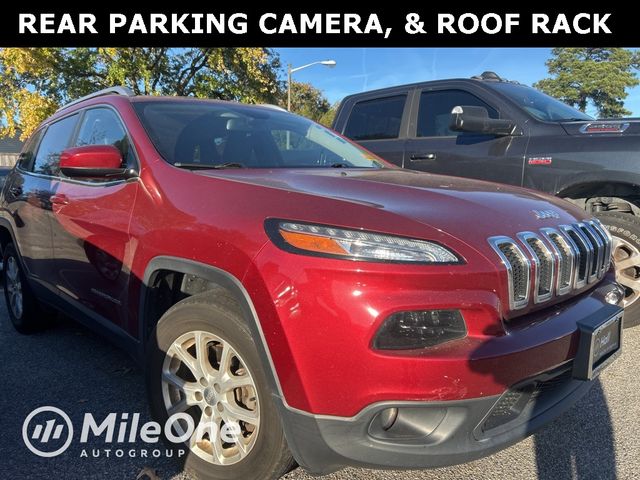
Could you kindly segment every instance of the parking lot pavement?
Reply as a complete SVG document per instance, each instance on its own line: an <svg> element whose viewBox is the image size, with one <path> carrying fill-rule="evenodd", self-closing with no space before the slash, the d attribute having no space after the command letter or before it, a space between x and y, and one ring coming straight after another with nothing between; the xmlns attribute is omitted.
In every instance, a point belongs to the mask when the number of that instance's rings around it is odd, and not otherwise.
<svg viewBox="0 0 640 480"><path fill-rule="evenodd" d="M53 328L31 336L22 336L14 332L7 317L4 301L0 300L0 357L4 375L0 400L0 477L10 479L135 479L144 467L156 470L160 479L189 480L188 476L180 473L179 461L174 458L140 458L142 448L151 451L160 447L153 444L125 444L125 452L136 449L134 459L126 453L121 459L104 451L105 445L93 442L83 445L74 441L66 452L54 458L41 458L28 451L23 442L21 432L24 419L36 406L53 405L68 413L74 425L80 425L85 412L91 412L98 420L111 413L142 413L141 423L149 419L142 373L127 356L87 330L69 321L59 320ZM625 332L623 356L604 373L589 394L565 415L532 437L491 457L465 465L429 471L400 472L350 469L322 478L326 480L384 480L512 479L636 479L640 469L640 328ZM287 480L313 479L299 469L286 476ZM95 452L100 453L99 458L92 458ZM83 448L89 457L82 456Z"/></svg>

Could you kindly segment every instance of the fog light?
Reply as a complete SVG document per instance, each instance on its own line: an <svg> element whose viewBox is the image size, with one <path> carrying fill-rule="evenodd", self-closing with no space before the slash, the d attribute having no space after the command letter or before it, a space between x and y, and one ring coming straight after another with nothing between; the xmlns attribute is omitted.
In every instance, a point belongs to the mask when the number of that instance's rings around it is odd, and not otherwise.
<svg viewBox="0 0 640 480"><path fill-rule="evenodd" d="M381 350L415 349L435 346L456 339L464 338L467 332L465 322L459 310L428 310L426 311L407 311L395 313L385 320L374 341L374 348Z"/></svg>
<svg viewBox="0 0 640 480"><path fill-rule="evenodd" d="M614 305L619 305L624 298L624 290L618 285L616 285L605 295L604 300L608 303Z"/></svg>

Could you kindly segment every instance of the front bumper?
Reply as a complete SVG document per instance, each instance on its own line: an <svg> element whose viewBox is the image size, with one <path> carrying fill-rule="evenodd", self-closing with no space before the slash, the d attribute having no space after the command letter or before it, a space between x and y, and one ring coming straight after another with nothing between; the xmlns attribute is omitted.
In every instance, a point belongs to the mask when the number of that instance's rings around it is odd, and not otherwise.
<svg viewBox="0 0 640 480"><path fill-rule="evenodd" d="M289 445L299 464L314 474L326 474L349 465L366 467L411 469L439 467L467 462L490 454L518 442L558 416L587 393L594 380L578 380L583 362L580 356L508 385L502 394L447 401L388 401L375 403L365 408L352 418L316 415L292 409L279 402ZM574 322L594 327L610 324L612 319L621 316L621 308L599 301L599 307L585 318L574 318ZM609 286L602 286L586 298L592 301L598 300ZM534 327L523 328L523 331L513 331L514 336L530 334ZM539 352L538 347L528 351L529 361L533 361ZM602 364L603 368L619 354L619 348ZM570 336L575 342L587 334L575 332ZM522 360L527 361L527 352L522 351ZM498 376L498 372L486 372Z"/></svg>
<svg viewBox="0 0 640 480"><path fill-rule="evenodd" d="M503 395L466 400L442 402L387 402L370 406L352 418L314 416L281 407L289 444L299 464L313 474L327 474L347 466L413 469L440 467L463 463L486 456L520 441L557 417L587 393L593 383L571 379L571 363L555 370L528 380L507 390ZM397 408L399 413L393 427L385 432L380 426L381 418L389 408Z"/></svg>

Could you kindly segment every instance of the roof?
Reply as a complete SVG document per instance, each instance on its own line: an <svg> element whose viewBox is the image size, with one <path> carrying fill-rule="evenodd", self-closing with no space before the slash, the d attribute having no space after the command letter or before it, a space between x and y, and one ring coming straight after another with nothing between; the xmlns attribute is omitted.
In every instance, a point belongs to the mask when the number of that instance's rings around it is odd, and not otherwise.
<svg viewBox="0 0 640 480"><path fill-rule="evenodd" d="M18 136L13 137L0 137L0 154L5 153L19 153L22 148L23 142L19 140Z"/></svg>

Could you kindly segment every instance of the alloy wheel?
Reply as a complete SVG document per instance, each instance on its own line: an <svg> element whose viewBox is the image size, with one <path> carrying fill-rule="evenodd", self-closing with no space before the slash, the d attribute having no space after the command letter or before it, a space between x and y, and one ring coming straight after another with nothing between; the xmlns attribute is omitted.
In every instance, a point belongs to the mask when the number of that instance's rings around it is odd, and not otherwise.
<svg viewBox="0 0 640 480"><path fill-rule="evenodd" d="M5 287L7 291L9 301L9 305L15 318L20 319L23 313L23 301L22 286L19 268L17 261L13 255L7 258L6 271L6 283Z"/></svg>
<svg viewBox="0 0 640 480"><path fill-rule="evenodd" d="M162 390L165 407L169 416L184 411L194 419L195 429L188 443L190 450L204 460L216 465L229 465L239 462L249 454L254 446L259 433L260 421L259 400L255 382L242 357L227 341L211 333L203 331L193 331L182 335L174 341L166 353L162 373ZM178 420L174 425L178 435L184 435L187 428L186 422ZM229 436L220 434L227 424L226 432L233 431L233 441L229 442Z"/></svg>
<svg viewBox="0 0 640 480"><path fill-rule="evenodd" d="M640 252L637 247L626 240L617 236L613 236L613 256L615 267L616 281L624 287L625 291L625 297L623 303L625 308L637 301L640 296Z"/></svg>

